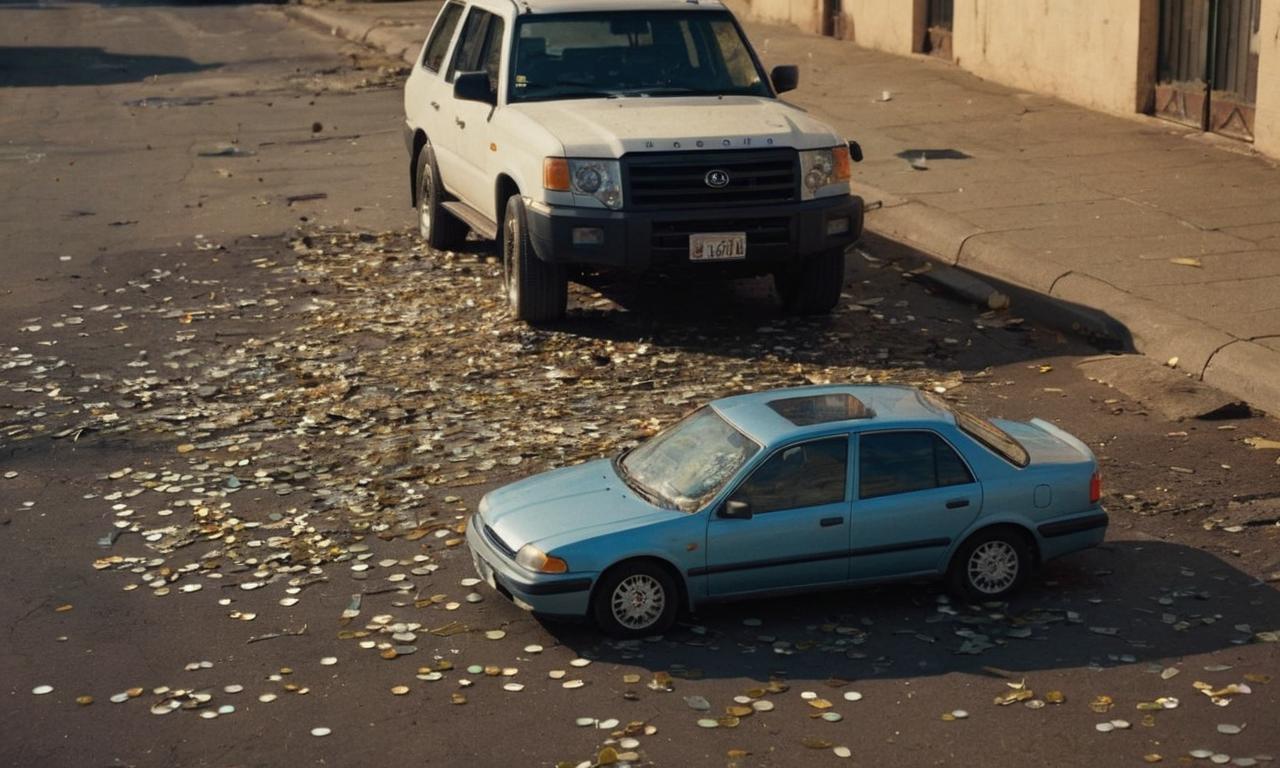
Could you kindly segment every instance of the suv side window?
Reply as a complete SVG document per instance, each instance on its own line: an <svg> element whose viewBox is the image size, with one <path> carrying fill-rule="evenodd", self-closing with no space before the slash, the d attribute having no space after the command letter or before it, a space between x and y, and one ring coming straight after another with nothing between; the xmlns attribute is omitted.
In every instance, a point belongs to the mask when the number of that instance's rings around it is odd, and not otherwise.
<svg viewBox="0 0 1280 768"><path fill-rule="evenodd" d="M481 67L488 74L492 91L496 92L498 87L503 45L504 22L501 17L494 16L488 27L488 32L483 50L479 58Z"/></svg>
<svg viewBox="0 0 1280 768"><path fill-rule="evenodd" d="M848 451L848 437L842 436L811 441L783 448L776 452L749 477L732 495L732 499L749 503L753 514L838 503L845 499Z"/></svg>
<svg viewBox="0 0 1280 768"><path fill-rule="evenodd" d="M423 66L430 71L438 72L442 65L450 43L462 14L463 6L459 3L451 2L445 5L433 30L425 50L423 61Z"/></svg>
<svg viewBox="0 0 1280 768"><path fill-rule="evenodd" d="M859 437L859 498L864 499L975 482L967 466L951 446L937 434L927 431L903 431L864 434Z"/></svg>
<svg viewBox="0 0 1280 768"><path fill-rule="evenodd" d="M457 72L469 72L478 70L489 22L493 15L486 11L472 7L467 15L460 38L446 76L446 81L452 82Z"/></svg>

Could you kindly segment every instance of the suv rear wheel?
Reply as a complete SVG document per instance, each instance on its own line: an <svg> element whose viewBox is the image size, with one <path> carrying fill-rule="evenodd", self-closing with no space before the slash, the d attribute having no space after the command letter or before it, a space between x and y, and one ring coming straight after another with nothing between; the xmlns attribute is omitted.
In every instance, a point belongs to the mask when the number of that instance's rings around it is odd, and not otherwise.
<svg viewBox="0 0 1280 768"><path fill-rule="evenodd" d="M798 269L774 272L774 283L787 311L794 314L807 315L827 314L837 305L843 284L845 259L843 248L836 248L808 257Z"/></svg>
<svg viewBox="0 0 1280 768"><path fill-rule="evenodd" d="M539 323L559 319L564 315L567 303L567 278L563 266L545 262L535 254L528 234L527 213L521 195L510 196L506 205L502 230L503 280L509 307L514 317L529 323Z"/></svg>
<svg viewBox="0 0 1280 768"><path fill-rule="evenodd" d="M426 143L419 152L416 171L418 224L421 236L428 245L437 250L455 250L465 242L468 227L443 208L442 204L446 198L444 189L440 182L431 145Z"/></svg>

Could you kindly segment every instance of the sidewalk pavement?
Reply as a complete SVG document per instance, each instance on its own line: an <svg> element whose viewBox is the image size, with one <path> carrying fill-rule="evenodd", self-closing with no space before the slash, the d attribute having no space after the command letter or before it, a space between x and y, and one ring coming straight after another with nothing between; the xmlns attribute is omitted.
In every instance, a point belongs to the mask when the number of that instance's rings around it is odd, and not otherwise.
<svg viewBox="0 0 1280 768"><path fill-rule="evenodd" d="M855 167L855 188L874 208L867 216L867 229L1011 288L1020 311L1057 314L1060 326L1083 326L1167 364L1175 357L1177 367L1271 414L1280 414L1280 168L1243 147L1151 118L1112 116L986 82L947 63L926 57L900 57L783 27L746 22L747 31L767 65L801 64L801 89L784 97L861 143L867 160ZM337 3L287 6L285 11L342 37L376 46L412 64L441 2L437 0L396 3Z"/></svg>

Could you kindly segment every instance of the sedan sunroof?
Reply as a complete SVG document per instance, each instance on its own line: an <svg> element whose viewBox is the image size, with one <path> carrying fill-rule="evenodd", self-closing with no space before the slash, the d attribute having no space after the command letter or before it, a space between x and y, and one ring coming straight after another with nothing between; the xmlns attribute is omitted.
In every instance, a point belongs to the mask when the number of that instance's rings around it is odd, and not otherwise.
<svg viewBox="0 0 1280 768"><path fill-rule="evenodd" d="M857 398L845 393L831 393L833 394L811 395L768 401L768 407L797 426L804 426L845 420L873 418L874 412Z"/></svg>

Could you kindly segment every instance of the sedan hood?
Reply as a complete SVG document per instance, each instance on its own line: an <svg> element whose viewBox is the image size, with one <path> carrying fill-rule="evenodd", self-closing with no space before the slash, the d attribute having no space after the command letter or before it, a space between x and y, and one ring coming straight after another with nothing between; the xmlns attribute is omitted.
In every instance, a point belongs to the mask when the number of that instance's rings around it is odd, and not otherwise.
<svg viewBox="0 0 1280 768"><path fill-rule="evenodd" d="M633 97L518 103L509 107L542 125L562 142L567 156L617 158L628 152L710 149L788 147L807 149L832 147L843 142L826 125L797 108L775 99L749 96L690 96L682 97Z"/></svg>
<svg viewBox="0 0 1280 768"><path fill-rule="evenodd" d="M667 518L680 513L655 507L633 493L616 474L608 460L598 460L582 465L556 470L525 479L491 492L481 503L480 517L508 547L517 552L524 544L544 542L554 539L557 543L611 532Z"/></svg>

